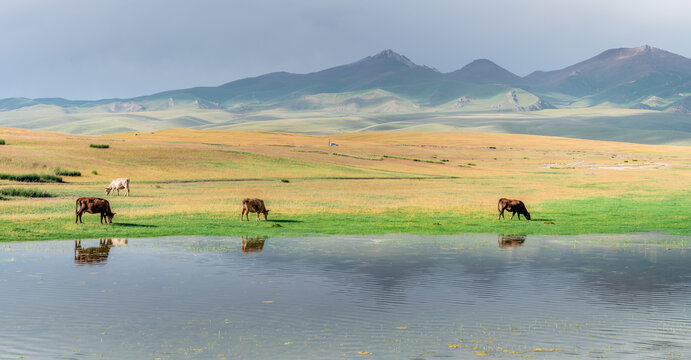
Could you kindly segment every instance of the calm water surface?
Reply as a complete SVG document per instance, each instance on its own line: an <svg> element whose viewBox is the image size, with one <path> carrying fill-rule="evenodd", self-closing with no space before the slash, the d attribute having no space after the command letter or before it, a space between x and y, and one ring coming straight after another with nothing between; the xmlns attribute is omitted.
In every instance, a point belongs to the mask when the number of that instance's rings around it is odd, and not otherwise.
<svg viewBox="0 0 691 360"><path fill-rule="evenodd" d="M37 242L0 244L0 359L174 359L187 358L210 359L472 359L480 356L508 359L606 358L611 359L688 359L691 355L691 255L688 250L691 238L646 234L574 237L479 235L439 236L343 236L298 238L174 237L162 238Z"/></svg>

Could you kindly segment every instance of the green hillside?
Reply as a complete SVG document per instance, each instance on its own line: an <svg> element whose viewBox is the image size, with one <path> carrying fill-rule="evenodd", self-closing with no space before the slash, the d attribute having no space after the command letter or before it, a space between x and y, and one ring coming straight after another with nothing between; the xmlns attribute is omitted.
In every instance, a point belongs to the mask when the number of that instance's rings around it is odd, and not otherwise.
<svg viewBox="0 0 691 360"><path fill-rule="evenodd" d="M456 71L443 73L426 66L417 65L404 56L388 50L353 63L307 74L279 72L238 80L216 87L201 87L169 91L135 98L88 101L47 98L40 99L10 98L0 100L0 126L84 134L155 131L163 128L242 129L312 133L332 133L367 130L468 131L504 132L652 143L688 144L691 140L691 59L647 46L637 48L608 50L592 58L560 70L535 72L522 78L486 59L476 60Z"/></svg>

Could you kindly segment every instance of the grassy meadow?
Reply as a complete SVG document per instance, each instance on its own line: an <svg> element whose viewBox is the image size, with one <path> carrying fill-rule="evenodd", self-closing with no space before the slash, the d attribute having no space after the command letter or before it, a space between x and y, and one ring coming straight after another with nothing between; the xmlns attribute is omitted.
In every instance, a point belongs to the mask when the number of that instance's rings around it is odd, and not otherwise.
<svg viewBox="0 0 691 360"><path fill-rule="evenodd" d="M0 189L10 189L0 196L0 237L1 241L180 235L270 235L415 233L420 234L487 233L554 234L615 233L650 231L691 236L691 148L683 146L648 145L525 135L470 133L359 132L334 135L311 135L242 131L178 129L97 136L71 135L0 127L0 137L7 142L0 149L0 173L14 175L0 180ZM112 225L100 225L98 215L84 214L84 224L74 225L75 198L82 196L107 197L116 216ZM535 221L497 221L497 200L501 197L519 198L525 202ZM241 200L246 197L262 197L271 211L267 221L240 222ZM115 177L131 178L131 197L105 196L104 187ZM79 173L79 176L61 175L63 182L25 182L16 180L27 174L50 175ZM109 148L92 148L89 144L104 144ZM340 146L328 146L329 141Z"/></svg>
<svg viewBox="0 0 691 360"><path fill-rule="evenodd" d="M452 103L437 107L420 107L401 98L383 105L352 108L341 104L350 100L367 103L370 97L395 96L382 90L367 94L324 94L309 96L305 101L320 104L314 109L297 109L275 108L231 111L223 109L205 109L190 104L169 109L128 112L115 112L98 107L87 109L62 107L50 105L39 105L8 111L0 111L0 126L87 135L98 135L138 131L149 132L172 128L185 128L209 130L232 130L282 132L312 134L327 134L351 132L458 132L527 134L665 145L691 145L691 135L688 114L601 106L578 108L547 109L538 111L486 111L493 106L504 104L508 100L505 93L485 99L473 99L472 103L460 108L454 107ZM94 143L99 144L99 138L93 138Z"/></svg>

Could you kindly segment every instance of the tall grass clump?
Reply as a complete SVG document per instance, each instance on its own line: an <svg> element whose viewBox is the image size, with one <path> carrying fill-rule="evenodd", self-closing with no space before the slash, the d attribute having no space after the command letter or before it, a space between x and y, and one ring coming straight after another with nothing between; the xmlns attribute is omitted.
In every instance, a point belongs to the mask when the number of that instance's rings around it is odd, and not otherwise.
<svg viewBox="0 0 691 360"><path fill-rule="evenodd" d="M23 188L4 188L0 190L0 194L6 196L20 197L37 198L43 198L54 197L54 195L42 190L37 189Z"/></svg>
<svg viewBox="0 0 691 360"><path fill-rule="evenodd" d="M406 160L417 162L422 162L438 164L445 164L445 161L425 160L427 159L411 158L398 156L392 155L383 155L382 154L383 158L388 158Z"/></svg>
<svg viewBox="0 0 691 360"><path fill-rule="evenodd" d="M107 144L90 144L91 149L92 148L96 148L105 149L109 148L109 145Z"/></svg>
<svg viewBox="0 0 691 360"><path fill-rule="evenodd" d="M54 175L48 174L14 174L0 173L0 179L15 181L26 182L59 182L59 183L63 182L62 177Z"/></svg>
<svg viewBox="0 0 691 360"><path fill-rule="evenodd" d="M0 139L0 145L5 145L6 144L4 139Z"/></svg>
<svg viewBox="0 0 691 360"><path fill-rule="evenodd" d="M61 167L56 167L54 170L55 175L64 176L81 176L81 173L82 172L65 169L59 168Z"/></svg>

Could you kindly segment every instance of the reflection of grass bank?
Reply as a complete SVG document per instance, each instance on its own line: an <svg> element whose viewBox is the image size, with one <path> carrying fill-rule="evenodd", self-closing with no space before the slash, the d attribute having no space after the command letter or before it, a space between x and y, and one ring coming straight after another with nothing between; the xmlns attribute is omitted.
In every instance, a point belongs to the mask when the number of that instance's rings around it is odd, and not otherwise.
<svg viewBox="0 0 691 360"><path fill-rule="evenodd" d="M486 233L555 234L618 233L641 232L660 232L679 235L691 235L688 216L691 212L691 203L670 196L636 199L636 206L631 206L628 197L610 198L591 198L580 200L556 200L537 203L530 209L536 221L498 221L493 211L463 213L457 210L433 211L427 209L407 208L376 213L309 213L287 214L280 211L272 212L268 221L239 222L239 214L214 213L210 214L146 214L141 216L117 215L113 225L100 225L97 216L84 216L85 224L74 225L72 216L50 217L42 220L21 218L11 222L0 222L0 232L3 240L31 240L118 237L145 237L175 235L237 236L251 234L274 236L295 236L317 234L394 234L398 233L427 234ZM272 226L279 223L281 227Z"/></svg>

